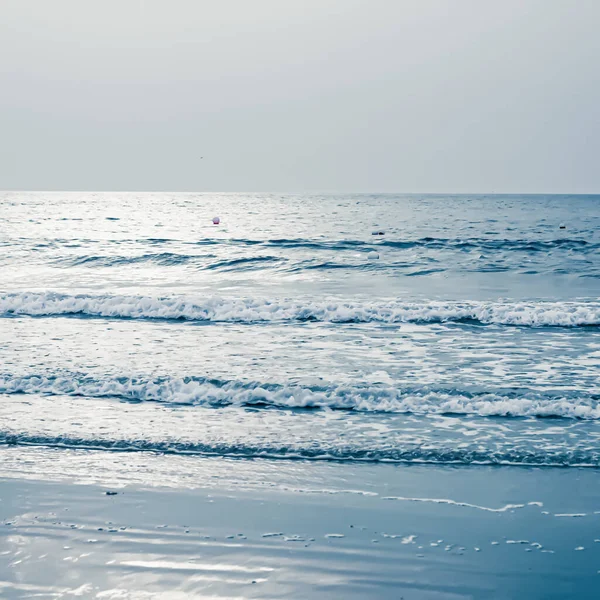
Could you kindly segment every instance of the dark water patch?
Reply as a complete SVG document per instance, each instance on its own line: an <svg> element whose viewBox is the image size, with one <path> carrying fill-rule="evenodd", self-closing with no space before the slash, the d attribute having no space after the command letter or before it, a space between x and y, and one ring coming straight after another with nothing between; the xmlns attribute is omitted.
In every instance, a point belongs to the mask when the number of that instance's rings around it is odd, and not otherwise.
<svg viewBox="0 0 600 600"><path fill-rule="evenodd" d="M167 252L134 256L88 255L58 259L54 262L64 267L78 266L97 267L108 267L123 266L141 264L151 264L163 266L174 266L183 265L205 261L216 256L212 254L198 255L190 255Z"/></svg>
<svg viewBox="0 0 600 600"><path fill-rule="evenodd" d="M374 245L390 249L405 250L420 248L448 250L514 251L528 253L548 252L557 249L577 252L581 254L595 253L600 251L600 243L579 238L561 238L545 240L511 239L500 239L487 237L457 238L431 237L395 239L390 235L374 237L365 233L365 237L361 239L287 238L266 238L262 239L214 237L208 237L195 240L157 237L130 239L67 239L59 238L43 240L46 243L59 245L76 242L92 244L99 243L111 243L115 244L128 243L150 244L175 243L198 245L215 245L239 247L254 247L259 246L279 248L319 250L331 251L364 249ZM14 240L22 243L40 243L39 239L21 237Z"/></svg>
<svg viewBox="0 0 600 600"><path fill-rule="evenodd" d="M288 260L282 257L270 256L256 256L254 257L245 257L219 261L203 266L202 269L207 270L221 270L225 271L229 270L244 271L258 269L262 268L266 265L272 265L285 262Z"/></svg>

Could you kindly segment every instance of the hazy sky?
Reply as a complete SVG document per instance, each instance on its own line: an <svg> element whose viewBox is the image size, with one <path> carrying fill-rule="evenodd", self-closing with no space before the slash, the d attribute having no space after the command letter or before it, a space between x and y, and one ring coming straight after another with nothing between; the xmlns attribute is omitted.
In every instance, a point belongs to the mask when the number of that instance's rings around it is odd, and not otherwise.
<svg viewBox="0 0 600 600"><path fill-rule="evenodd" d="M0 189L247 191L560 192L600 192L600 0L0 0Z"/></svg>

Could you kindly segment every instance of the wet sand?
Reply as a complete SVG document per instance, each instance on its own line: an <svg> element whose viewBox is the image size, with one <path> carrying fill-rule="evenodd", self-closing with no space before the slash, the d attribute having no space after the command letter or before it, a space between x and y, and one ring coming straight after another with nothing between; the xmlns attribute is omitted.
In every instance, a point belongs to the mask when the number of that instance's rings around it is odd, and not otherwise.
<svg viewBox="0 0 600 600"><path fill-rule="evenodd" d="M238 460L178 457L141 453L6 448L0 449L0 597L5 598L358 598L597 598L600 591L600 522L597 473L590 469L548 469L336 464L301 461Z"/></svg>

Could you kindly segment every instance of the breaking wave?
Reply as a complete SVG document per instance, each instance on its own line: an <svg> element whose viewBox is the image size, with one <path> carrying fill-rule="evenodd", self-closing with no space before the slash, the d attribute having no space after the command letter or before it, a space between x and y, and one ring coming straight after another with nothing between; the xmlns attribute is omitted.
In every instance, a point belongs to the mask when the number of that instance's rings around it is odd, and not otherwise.
<svg viewBox="0 0 600 600"><path fill-rule="evenodd" d="M310 321L340 323L463 323L485 325L489 324L528 327L600 327L600 301L547 302L479 302L475 301L463 302L432 301L408 302L398 300L383 302L347 302L335 299L319 301L282 299L244 298L239 299L97 295L68 295L48 292L32 293L0 293L0 317L17 316L80 316L125 319L153 319L210 322L237 322L241 323Z"/></svg>
<svg viewBox="0 0 600 600"><path fill-rule="evenodd" d="M226 381L199 377L142 379L124 377L116 378L98 378L74 375L56 376L21 376L5 375L0 377L0 394L33 394L78 396L98 398L111 397L137 402L147 401L215 407L236 406L294 409L330 409L369 412L407 413L420 415L435 414L476 415L486 417L542 417L593 420L600 420L600 395L588 394L551 394L528 390L467 391L463 390L420 388L411 389L386 385L370 385L358 386L354 384L311 387L254 382Z"/></svg>

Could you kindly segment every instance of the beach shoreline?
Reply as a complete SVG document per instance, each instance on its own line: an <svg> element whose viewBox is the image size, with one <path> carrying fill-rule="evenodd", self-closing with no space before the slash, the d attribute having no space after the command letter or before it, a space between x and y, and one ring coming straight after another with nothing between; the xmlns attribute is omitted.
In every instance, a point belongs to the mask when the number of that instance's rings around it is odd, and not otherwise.
<svg viewBox="0 0 600 600"><path fill-rule="evenodd" d="M600 519L594 499L595 470L573 469L335 464L294 461L245 460L166 456L160 454L3 447L0 486L0 595L7 598L54 597L113 598L432 598L594 598L600 588L598 528Z"/></svg>

